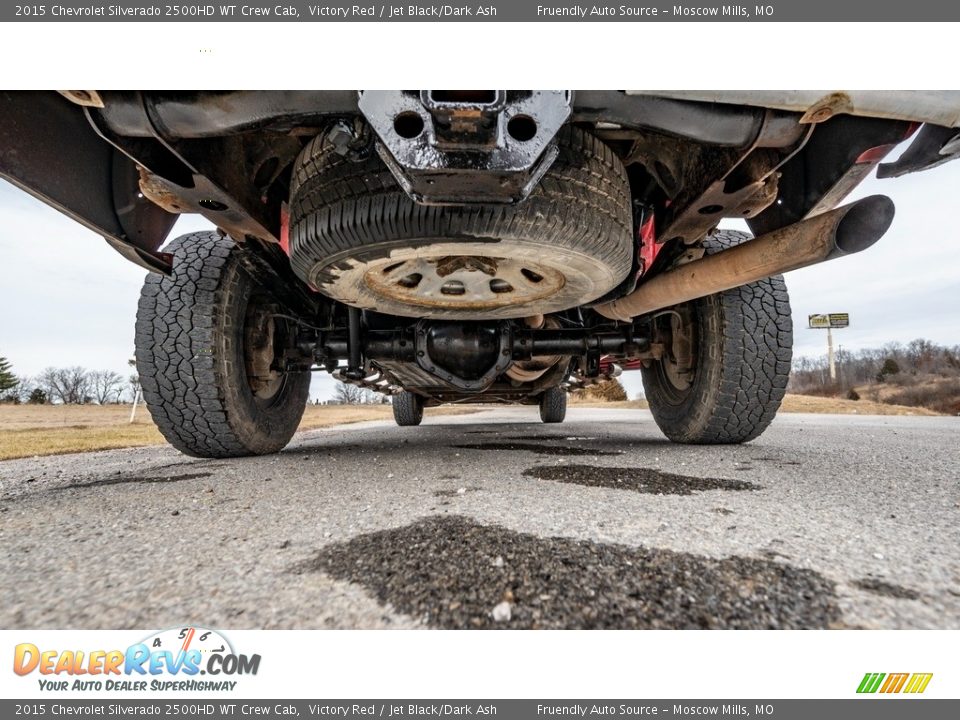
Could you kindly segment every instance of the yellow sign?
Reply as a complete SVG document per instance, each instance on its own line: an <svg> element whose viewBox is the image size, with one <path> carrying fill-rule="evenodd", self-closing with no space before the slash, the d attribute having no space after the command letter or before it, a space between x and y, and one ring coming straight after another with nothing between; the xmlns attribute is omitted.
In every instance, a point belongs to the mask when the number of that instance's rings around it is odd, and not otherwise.
<svg viewBox="0 0 960 720"><path fill-rule="evenodd" d="M814 314L808 316L809 328L817 329L838 328L844 328L849 326L849 313L832 313L830 314Z"/></svg>

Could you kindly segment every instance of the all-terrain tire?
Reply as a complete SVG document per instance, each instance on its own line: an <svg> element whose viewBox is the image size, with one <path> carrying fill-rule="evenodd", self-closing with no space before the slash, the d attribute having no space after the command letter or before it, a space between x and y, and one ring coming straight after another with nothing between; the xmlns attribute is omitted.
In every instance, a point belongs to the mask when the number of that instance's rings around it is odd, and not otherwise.
<svg viewBox="0 0 960 720"><path fill-rule="evenodd" d="M423 398L420 396L408 391L403 391L393 396L392 401L393 412L396 423L400 426L417 426L421 423L424 412L424 407Z"/></svg>
<svg viewBox="0 0 960 720"><path fill-rule="evenodd" d="M144 399L158 428L167 440L180 451L196 457L234 457L278 452L287 444L299 424L309 395L310 372L296 372L280 375L272 387L270 397L256 396L248 379L245 358L245 328L248 309L266 294L240 264L236 243L214 232L200 232L181 236L170 243L165 250L174 256L172 276L149 274L141 291L136 324L136 364Z"/></svg>
<svg viewBox="0 0 960 720"><path fill-rule="evenodd" d="M643 369L642 376L647 400L656 423L671 441L692 444L730 444L746 442L759 436L771 423L783 399L789 375L792 355L792 323L788 293L782 276L778 275L690 302L695 325L696 363L692 384L683 391L670 381L661 361ZM750 235L737 231L719 230L704 241L709 255L748 240Z"/></svg>
<svg viewBox="0 0 960 720"><path fill-rule="evenodd" d="M539 404L540 419L544 423L560 423L564 422L567 406L567 392L562 388L558 387L548 388L540 397Z"/></svg>
<svg viewBox="0 0 960 720"><path fill-rule="evenodd" d="M438 206L417 204L407 196L383 161L374 153L362 160L345 159L322 134L308 142L295 163L290 196L290 253L292 266L302 280L346 304L400 316L488 319L522 317L557 311L584 304L606 293L626 276L632 265L632 220L629 185L623 163L601 140L575 127L565 126L557 135L558 156L528 198L514 205ZM429 298L418 297L415 290L404 290L402 278L393 286L377 286L378 267L386 274L406 262L452 256L492 258L494 270L508 262L540 264L550 293L534 299L503 283L485 304L469 296L455 297L435 293Z"/></svg>

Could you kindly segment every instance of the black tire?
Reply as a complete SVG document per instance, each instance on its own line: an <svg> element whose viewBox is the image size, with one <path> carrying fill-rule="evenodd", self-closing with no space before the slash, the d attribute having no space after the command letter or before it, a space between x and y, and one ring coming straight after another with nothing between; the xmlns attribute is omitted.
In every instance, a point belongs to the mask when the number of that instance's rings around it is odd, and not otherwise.
<svg viewBox="0 0 960 720"><path fill-rule="evenodd" d="M543 423L560 423L564 422L567 406L567 392L562 388L556 386L545 391L539 398L539 405L540 417Z"/></svg>
<svg viewBox="0 0 960 720"><path fill-rule="evenodd" d="M292 267L305 282L346 304L400 316L469 319L513 318L567 309L596 299L620 283L630 270L632 259L632 219L628 179L620 159L600 139L568 125L557 136L559 155L529 197L519 204L445 207L420 205L411 200L376 153L358 162L343 158L322 135L309 142L296 161L291 187L290 214L290 251ZM422 262L446 279L458 277L436 268L436 263L465 257L468 263L493 260L481 273L473 266L454 269L475 281L486 295L442 295L442 290L423 295L425 284L418 289L422 273L412 284L400 266ZM501 272L514 280L495 285Z"/></svg>
<svg viewBox="0 0 960 720"><path fill-rule="evenodd" d="M423 398L420 396L408 391L403 391L393 396L392 401L393 412L396 423L400 426L417 426L421 423L424 412L424 405Z"/></svg>
<svg viewBox="0 0 960 720"><path fill-rule="evenodd" d="M240 264L236 243L213 232L199 232L178 237L165 248L174 255L172 277L149 274L141 292L136 324L136 362L145 401L160 432L175 448L191 456L223 458L272 453L281 450L296 431L309 396L310 372L272 373L255 392L247 374L250 325L263 317L270 299ZM274 324L274 337L286 330Z"/></svg>
<svg viewBox="0 0 960 720"><path fill-rule="evenodd" d="M730 444L746 442L759 436L773 420L784 396L791 365L793 336L789 298L783 277L779 275L687 303L693 322L696 365L690 386L681 390L670 378L663 361L643 370L642 379L650 409L658 426L671 441L692 444ZM749 234L721 229L704 241L709 255L750 239Z"/></svg>

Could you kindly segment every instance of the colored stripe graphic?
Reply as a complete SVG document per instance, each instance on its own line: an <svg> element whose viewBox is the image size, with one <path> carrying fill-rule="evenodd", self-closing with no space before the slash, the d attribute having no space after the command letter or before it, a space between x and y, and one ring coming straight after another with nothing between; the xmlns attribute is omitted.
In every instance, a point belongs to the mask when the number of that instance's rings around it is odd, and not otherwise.
<svg viewBox="0 0 960 720"><path fill-rule="evenodd" d="M887 679L884 683L880 690L881 693L899 693L910 674L908 673L893 673L888 675Z"/></svg>
<svg viewBox="0 0 960 720"><path fill-rule="evenodd" d="M914 694L923 693L932 678L933 673L915 673L912 676L904 691L906 693L910 693Z"/></svg>
<svg viewBox="0 0 960 720"><path fill-rule="evenodd" d="M881 682L885 678L885 673L866 673L857 690L857 693L875 693L879 687Z"/></svg>
<svg viewBox="0 0 960 720"><path fill-rule="evenodd" d="M895 694L900 693L919 694L924 692L932 679L933 673L892 673L888 675L881 673L866 673L856 691L859 694L870 694L879 692L883 694Z"/></svg>

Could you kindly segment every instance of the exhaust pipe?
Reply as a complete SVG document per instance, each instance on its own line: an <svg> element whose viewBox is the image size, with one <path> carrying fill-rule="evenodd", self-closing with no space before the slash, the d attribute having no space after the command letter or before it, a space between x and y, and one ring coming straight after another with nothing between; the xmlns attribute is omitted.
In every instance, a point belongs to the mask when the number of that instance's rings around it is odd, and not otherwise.
<svg viewBox="0 0 960 720"><path fill-rule="evenodd" d="M627 296L593 307L596 312L611 319L628 321L635 317L783 273L859 252L873 245L889 229L895 210L893 202L887 196L873 195L850 204L773 231L737 246L680 266L652 278Z"/></svg>

